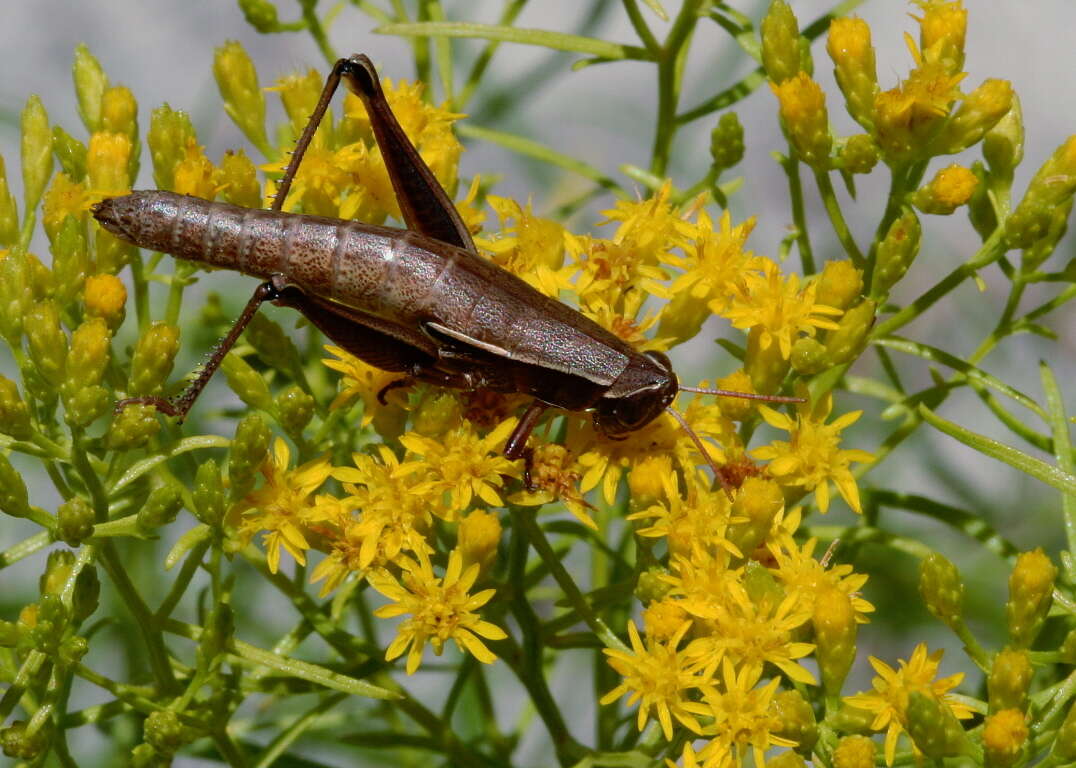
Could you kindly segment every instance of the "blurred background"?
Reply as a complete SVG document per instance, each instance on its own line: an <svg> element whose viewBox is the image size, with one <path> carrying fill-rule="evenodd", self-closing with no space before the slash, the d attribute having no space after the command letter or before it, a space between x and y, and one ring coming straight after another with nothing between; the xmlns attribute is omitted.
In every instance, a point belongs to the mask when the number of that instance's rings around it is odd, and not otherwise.
<svg viewBox="0 0 1076 768"><path fill-rule="evenodd" d="M328 62L306 32L259 36L244 20L234 1L118 0L73 3L68 0L7 1L0 31L0 147L13 189L20 196L18 116L30 93L39 93L53 122L84 139L71 82L72 53L77 43L86 43L114 82L128 86L139 100L141 130L148 128L150 110L164 102L189 112L211 159L218 160L225 149L243 147L259 162L257 154L223 112L211 68L214 48L231 38L241 41L253 57L264 85L293 70L327 69ZM620 164L649 165L655 108L651 65L616 63L570 70L577 56L504 43L495 55L484 86L469 104L469 122L514 133L586 161L621 181ZM1076 60L1071 37L1076 25L1076 4L1068 0L998 0L969 5L965 91L991 76L1011 80L1023 104L1027 151L1013 190L1017 200L1041 162L1076 129ZM1054 555L1063 541L1057 493L925 427L865 482L910 493L923 493L981 516L1021 549L1043 546ZM748 155L727 177L743 175L745 183L730 202L734 220L758 216L749 247L773 257L790 224L787 181L770 153L787 150L776 121L776 101L765 85L734 107L744 125ZM959 642L928 617L915 598L916 561L865 547L856 552L856 570L872 574L864 594L880 609L859 640L892 664L920 640L955 649ZM983 644L997 645L1007 568L947 528L911 515L886 512L879 523L886 529L922 540L960 565L969 587L968 613L989 625ZM461 176L498 177L492 192L532 203L544 215L590 188L588 180L519 157L495 145L470 143L461 163ZM1030 335L1008 339L982 366L1041 402L1038 362L1046 354L1073 411L1076 405L1076 316L1071 305L1046 321L1063 338L1058 346ZM928 342L960 357L973 351L1008 292L994 267L983 273L984 291L967 284L950 301L903 330L903 335ZM924 217L923 252L892 300L904 304L975 252L980 242L961 210L952 217ZM690 58L680 110L703 101L742 78L754 65L715 24L702 24ZM630 44L637 40L619 3L545 0L528 4L515 25L579 33ZM338 55L367 52L387 77L413 78L411 50L406 40L375 34L371 20L343 1L328 36ZM913 64L902 35L914 29L915 6L895 0L875 0L854 10L871 24L882 88L892 88ZM692 183L709 163L709 135L720 112L688 124L677 137L670 174L676 184ZM881 165L868 177L857 177L858 199L852 202L839 186L844 212L861 244L870 240L890 179ZM693 348L675 350L673 362L686 380L725 376L734 366L719 348L701 337ZM1016 439L993 420L972 392L951 396L940 414L1012 445ZM846 396L835 410L865 409L865 415L847 434L846 446L871 450L895 424L882 422L878 402ZM33 597L41 563L25 562L3 573L2 618ZM814 42L815 75L829 96L830 117L839 135L859 132L842 108L822 37ZM841 256L814 189L804 177L813 242L820 259ZM254 285L246 278L215 271L200 284L223 294L229 311L237 311ZM445 2L448 19L497 23L501 2ZM803 28L832 7L821 0L789 0ZM602 196L569 223L576 232L591 229L612 198ZM929 370L918 360L903 359L901 374L912 388L929 383ZM553 688L572 718L571 670L560 670ZM185 343L173 377L190 369L205 350ZM9 546L29 530L6 518L0 531L0 545ZM456 39L453 49L468 63L483 42ZM942 672L973 671L965 656L953 653ZM1076 253L1071 232L1052 262L1061 265ZM861 664L847 689L857 690L869 684L870 670ZM736 8L758 21L767 3L741 2ZM269 628L291 620L273 616L272 602L257 609ZM840 504L823 523L848 524L853 516ZM298 18L298 5L277 0L282 22ZM139 187L151 187L150 163L144 156ZM32 502L53 510L50 488ZM969 164L978 158L978 148L951 161ZM715 321L712 336L738 334ZM868 373L876 358L868 352L858 364ZM283 113L270 97L270 125ZM48 258L43 235L37 236L35 251ZM1027 292L1025 307L1038 304L1036 291ZM589 718L591 702L584 702L579 717ZM660 39L664 25L650 17ZM229 397L221 383L214 397Z"/></svg>

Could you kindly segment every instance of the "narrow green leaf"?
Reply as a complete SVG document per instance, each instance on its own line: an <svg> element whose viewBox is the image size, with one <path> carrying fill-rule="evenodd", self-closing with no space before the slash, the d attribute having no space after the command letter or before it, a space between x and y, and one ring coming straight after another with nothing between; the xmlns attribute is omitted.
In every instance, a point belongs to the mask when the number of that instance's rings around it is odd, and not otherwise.
<svg viewBox="0 0 1076 768"><path fill-rule="evenodd" d="M392 700L401 698L400 694L355 678L338 673L318 665L281 655L233 638L229 644L228 650L240 661L251 665L264 666L286 676L302 679L321 686L346 693L370 698ZM205 630L200 626L189 624L173 619L169 619L162 623L162 629L198 642Z"/></svg>
<svg viewBox="0 0 1076 768"><path fill-rule="evenodd" d="M890 336L874 339L873 343L944 365L965 375L970 379L975 380L1004 394L1043 418L1045 414L1041 406L1030 397L979 368L938 348L899 337Z"/></svg>
<svg viewBox="0 0 1076 768"><path fill-rule="evenodd" d="M468 124L459 124L455 127L461 136L488 141L499 145L519 154L574 172L591 180L603 187L623 195L623 190L617 182L597 169L578 159L558 152L538 142L513 134Z"/></svg>
<svg viewBox="0 0 1076 768"><path fill-rule="evenodd" d="M1040 361L1040 374L1047 405L1047 419L1052 431L1054 453L1059 471L1067 473L1071 476L1073 471L1073 461L1071 439L1062 395L1052 371L1045 361ZM1076 552L1076 494L1070 491L1062 494L1062 509L1069 552ZM1074 577L1070 570L1069 579Z"/></svg>
<svg viewBox="0 0 1076 768"><path fill-rule="evenodd" d="M1076 494L1076 476L1006 445L974 432L938 416L924 405L920 405L918 410L921 417L937 429L951 436L985 455L1003 462L1067 494Z"/></svg>
<svg viewBox="0 0 1076 768"><path fill-rule="evenodd" d="M669 21L669 16L658 0L644 0L644 3L663 21Z"/></svg>
<svg viewBox="0 0 1076 768"><path fill-rule="evenodd" d="M168 459L189 451L207 448L228 448L231 444L231 440L222 436L206 435L200 435L181 439L168 450L141 460L132 465L109 489L109 494L114 494Z"/></svg>
<svg viewBox="0 0 1076 768"><path fill-rule="evenodd" d="M582 54L610 60L652 60L653 56L644 48L610 42L594 38L543 30L464 22L430 22L401 23L384 25L375 29L374 33L410 37L442 37L475 38L493 41L511 42Z"/></svg>

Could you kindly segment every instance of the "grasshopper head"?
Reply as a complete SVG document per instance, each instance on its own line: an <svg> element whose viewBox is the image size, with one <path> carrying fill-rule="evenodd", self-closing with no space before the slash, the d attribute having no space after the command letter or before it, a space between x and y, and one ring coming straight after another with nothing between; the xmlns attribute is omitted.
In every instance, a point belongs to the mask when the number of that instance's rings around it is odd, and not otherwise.
<svg viewBox="0 0 1076 768"><path fill-rule="evenodd" d="M641 428L658 416L675 398L679 389L677 378L667 357L659 352L648 352L633 359L609 389L596 407L593 417L596 428L607 436L616 438Z"/></svg>

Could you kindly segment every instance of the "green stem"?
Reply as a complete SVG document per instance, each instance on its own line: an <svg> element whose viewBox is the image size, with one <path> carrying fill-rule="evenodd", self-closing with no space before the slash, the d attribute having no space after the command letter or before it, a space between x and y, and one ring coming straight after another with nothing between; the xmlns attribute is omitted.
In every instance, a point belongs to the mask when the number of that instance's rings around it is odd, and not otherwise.
<svg viewBox="0 0 1076 768"><path fill-rule="evenodd" d="M794 225L796 229L795 239L798 245L803 269L805 275L815 274L816 270L806 219L802 184L799 172L799 162L797 154L790 144L788 155L780 161L788 179L790 200Z"/></svg>
<svg viewBox="0 0 1076 768"><path fill-rule="evenodd" d="M672 142L678 127L676 116L684 61L689 47L687 44L698 21L698 7L701 0L686 0L683 5L661 49L658 61L658 104L655 133L650 170L654 175L663 176L667 174Z"/></svg>
<svg viewBox="0 0 1076 768"><path fill-rule="evenodd" d="M824 205L836 235L854 265L860 269L865 269L866 260L858 247L843 215L828 173L814 169L814 176Z"/></svg>

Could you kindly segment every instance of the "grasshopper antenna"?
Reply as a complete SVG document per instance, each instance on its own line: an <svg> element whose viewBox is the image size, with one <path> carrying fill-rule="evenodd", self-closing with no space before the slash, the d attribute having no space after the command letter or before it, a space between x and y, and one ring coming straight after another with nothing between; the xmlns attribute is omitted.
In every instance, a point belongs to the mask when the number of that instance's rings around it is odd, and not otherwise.
<svg viewBox="0 0 1076 768"><path fill-rule="evenodd" d="M682 414L670 406L666 406L665 410L674 417L691 439L706 462L711 468L731 503L734 499L734 495L719 466L713 458L701 439L689 425Z"/></svg>
<svg viewBox="0 0 1076 768"><path fill-rule="evenodd" d="M701 439L689 425L682 414L670 406L666 406L665 410L674 417L691 439L706 462L711 468L726 494L731 502L734 498L732 491L723 473ZM766 395L729 390L679 386L679 390L692 393L740 398L766 402L787 403L799 403L806 402L806 398L799 397Z"/></svg>
<svg viewBox="0 0 1076 768"><path fill-rule="evenodd" d="M765 402L788 403L801 403L806 402L806 398L790 396L783 396L767 395L729 390L703 388L684 386L679 386L680 391L702 394L755 400Z"/></svg>

